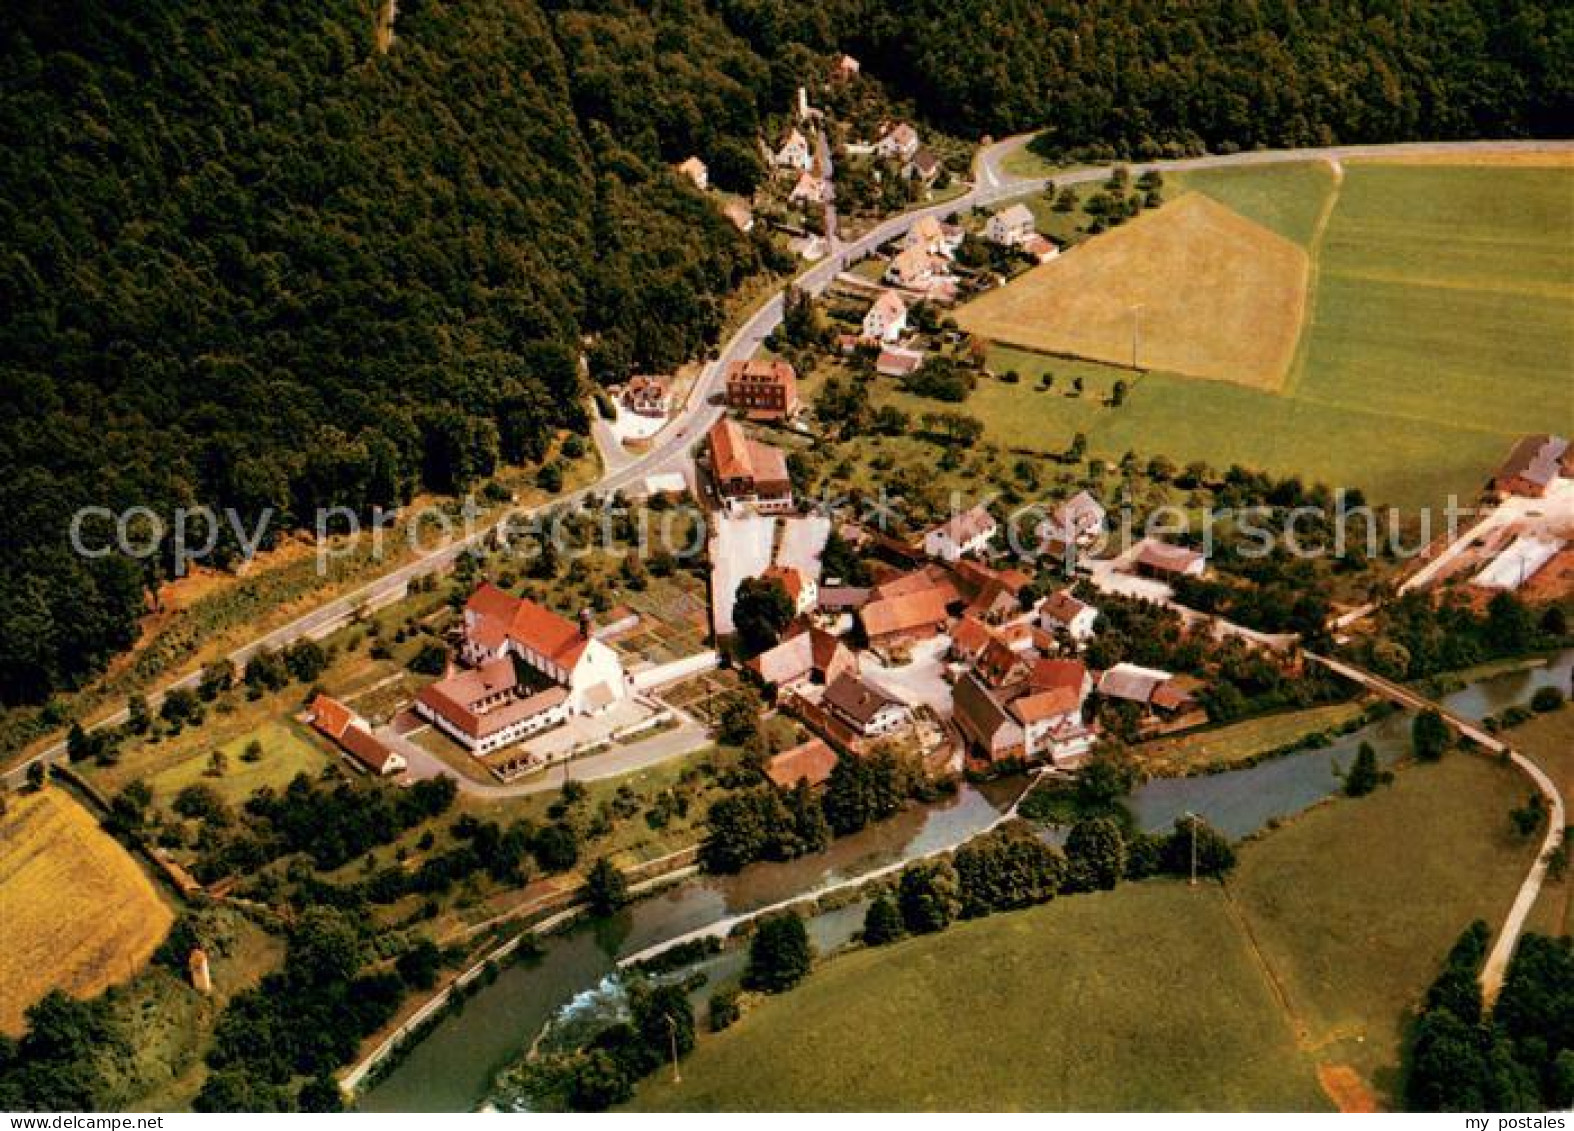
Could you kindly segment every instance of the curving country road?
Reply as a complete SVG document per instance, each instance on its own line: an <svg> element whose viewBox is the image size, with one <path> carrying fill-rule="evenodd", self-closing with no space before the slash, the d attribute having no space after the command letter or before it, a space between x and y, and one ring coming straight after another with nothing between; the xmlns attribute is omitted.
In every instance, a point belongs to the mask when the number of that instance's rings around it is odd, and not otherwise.
<svg viewBox="0 0 1574 1131"><path fill-rule="evenodd" d="M712 402L729 362L751 357L782 319L782 299L778 293L760 306L728 340L696 381L686 405L643 455L609 471L593 485L558 497L549 503L512 512L496 522L431 552L246 643L228 656L240 668L260 649L275 649L304 638L320 638L340 628L360 610L377 607L402 597L411 581L446 568L464 551L484 541L507 523L638 484L648 476L678 464L724 411ZM1106 180L1114 165L1070 169L1050 177L1018 177L1005 171L1004 163L1028 144L1033 134L1010 137L980 150L975 160L973 187L961 196L890 218L798 275L794 283L813 292L822 292L845 266L906 231L923 216L942 218L954 212L997 203L1042 189L1049 180L1060 186ZM1164 161L1125 163L1136 175L1149 168L1167 172L1318 160L1495 152L1574 152L1574 141L1482 141L1474 142L1423 142L1256 151ZM32 762L54 762L65 756L65 741L57 742L17 765L3 776L8 784L19 784ZM173 688L195 688L201 675L195 672L157 688L148 696L154 707ZM94 723L93 729L124 723L128 713L123 709Z"/></svg>

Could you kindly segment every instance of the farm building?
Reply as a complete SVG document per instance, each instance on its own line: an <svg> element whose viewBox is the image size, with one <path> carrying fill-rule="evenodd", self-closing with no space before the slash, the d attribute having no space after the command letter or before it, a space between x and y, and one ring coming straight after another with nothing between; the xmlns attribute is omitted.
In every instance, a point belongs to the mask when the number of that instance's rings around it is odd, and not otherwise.
<svg viewBox="0 0 1574 1131"><path fill-rule="evenodd" d="M1500 493L1542 498L1560 475L1574 474L1574 451L1564 437L1543 434L1524 437L1515 446L1494 477L1493 486Z"/></svg>
<svg viewBox="0 0 1574 1131"><path fill-rule="evenodd" d="M766 762L765 773L774 785L785 791L794 789L803 781L813 788L824 786L837 762L837 756L828 744L817 737L802 744L775 755Z"/></svg>
<svg viewBox="0 0 1574 1131"><path fill-rule="evenodd" d="M1563 539L1532 535L1523 535L1518 537L1483 570L1473 580L1480 587L1513 591L1523 585L1557 555L1566 544Z"/></svg>
<svg viewBox="0 0 1574 1131"><path fill-rule="evenodd" d="M372 733L368 724L344 704L324 694L320 694L313 700L307 716L314 728L330 739L361 768L376 775L385 776L403 772L407 767L406 758L391 749Z"/></svg>
<svg viewBox="0 0 1574 1131"><path fill-rule="evenodd" d="M998 531L997 522L983 506L976 506L925 532L923 543L925 554L953 563L966 554L979 552L986 548Z"/></svg>
<svg viewBox="0 0 1574 1131"><path fill-rule="evenodd" d="M1184 576L1197 577L1202 575L1206 568L1206 557L1198 551L1149 538L1143 542L1133 562L1135 572L1141 575L1162 580L1167 580Z"/></svg>

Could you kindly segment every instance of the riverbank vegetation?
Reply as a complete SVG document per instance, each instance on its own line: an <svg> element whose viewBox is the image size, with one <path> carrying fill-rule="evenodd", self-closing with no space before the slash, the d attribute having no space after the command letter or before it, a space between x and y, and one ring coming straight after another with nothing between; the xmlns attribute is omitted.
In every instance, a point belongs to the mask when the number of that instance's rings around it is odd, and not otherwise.
<svg viewBox="0 0 1574 1131"><path fill-rule="evenodd" d="M1530 846L1511 832L1506 814L1524 791L1521 777L1491 760L1452 752L1437 763L1409 765L1387 787L1357 801L1328 801L1243 844L1230 878L1197 887L1159 878L955 924L946 930L833 958L782 1001L756 1002L724 1033L703 1038L685 1065L682 1086L652 1078L636 1093L635 1106L665 1109L1065 1108L1108 1109L1197 1107L1317 1111L1333 1102L1318 1089L1319 1068L1343 1066L1376 1101L1400 1102L1400 1038L1414 1002L1419 1001L1463 920L1500 921L1529 863ZM959 1043L977 1053L959 1067L953 1052ZM1206 1054L1195 1046L1197 1032L1209 1033Z"/></svg>

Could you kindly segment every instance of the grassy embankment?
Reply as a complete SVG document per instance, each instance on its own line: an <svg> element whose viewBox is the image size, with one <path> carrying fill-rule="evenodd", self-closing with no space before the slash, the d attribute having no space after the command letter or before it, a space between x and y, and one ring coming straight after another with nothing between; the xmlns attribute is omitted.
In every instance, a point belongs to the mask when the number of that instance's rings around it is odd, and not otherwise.
<svg viewBox="0 0 1574 1131"><path fill-rule="evenodd" d="M955 926L943 934L835 958L790 994L758 1004L733 1030L703 1039L678 1085L653 1077L638 1093L641 1107L673 1109L1208 1109L1319 1109L1332 1103L1317 1085L1320 1073L1361 1080L1348 1091L1391 1094L1405 1019L1458 933L1474 917L1500 921L1527 867L1531 846L1511 834L1506 810L1521 799L1524 779L1490 760L1453 754L1437 765L1410 767L1372 797L1321 805L1243 848L1240 868L1225 887L1152 881Z"/></svg>

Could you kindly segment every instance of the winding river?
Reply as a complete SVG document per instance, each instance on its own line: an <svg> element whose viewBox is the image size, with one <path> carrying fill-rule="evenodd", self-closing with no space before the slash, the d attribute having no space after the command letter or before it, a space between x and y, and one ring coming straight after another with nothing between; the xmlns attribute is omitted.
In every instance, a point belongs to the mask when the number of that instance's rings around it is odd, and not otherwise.
<svg viewBox="0 0 1574 1131"><path fill-rule="evenodd" d="M508 967L469 1000L460 1012L445 1017L390 1073L359 1099L359 1110L375 1112L437 1112L473 1110L484 1102L496 1072L518 1057L550 1020L553 1039L566 1041L616 1003L617 984L608 978L618 959L722 920L817 892L892 864L953 847L996 822L1022 790L1021 779L962 788L954 797L837 841L827 853L789 863L754 865L735 876L696 878L634 904L610 920L585 924L543 940L543 956ZM1135 791L1128 803L1141 828L1163 830L1188 811L1195 812L1234 838L1250 834L1274 819L1290 816L1334 793L1339 785L1333 768L1349 766L1361 741L1371 741L1384 764L1397 760L1408 744L1409 718L1397 714L1342 738L1329 747L1289 755L1240 770L1200 777L1153 780ZM1445 707L1476 720L1526 702L1542 685L1569 689L1574 649L1538 666L1486 677L1442 698ZM862 907L857 904L814 917L809 927L822 951L844 944L861 927ZM735 974L743 956L731 951L699 963L713 985Z"/></svg>

